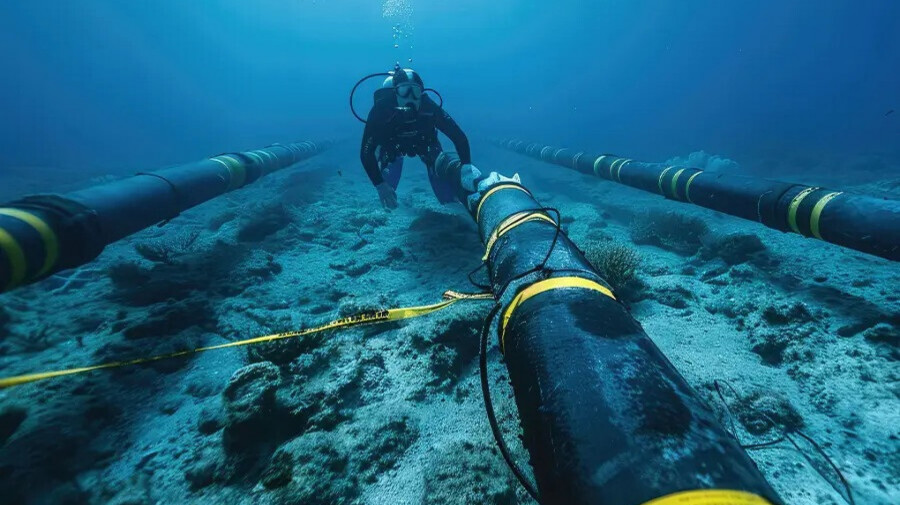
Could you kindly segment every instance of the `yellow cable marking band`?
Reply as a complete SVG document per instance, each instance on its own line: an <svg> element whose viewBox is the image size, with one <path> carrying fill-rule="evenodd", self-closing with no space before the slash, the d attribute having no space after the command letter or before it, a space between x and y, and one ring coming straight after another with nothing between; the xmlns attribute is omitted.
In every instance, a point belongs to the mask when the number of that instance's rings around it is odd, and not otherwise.
<svg viewBox="0 0 900 505"><path fill-rule="evenodd" d="M618 166L616 173L616 180L621 183L621 173L622 169L624 166L632 161L634 161L630 159L628 159L624 161Z"/></svg>
<svg viewBox="0 0 900 505"><path fill-rule="evenodd" d="M265 168L266 161L263 157L256 153L251 151L252 152L246 152L242 154L252 157L260 166L261 164L261 168Z"/></svg>
<svg viewBox="0 0 900 505"><path fill-rule="evenodd" d="M688 202L693 203L691 199L689 194L689 190L694 179L704 171L699 171L691 175L686 184L685 193L685 197Z"/></svg>
<svg viewBox="0 0 900 505"><path fill-rule="evenodd" d="M596 159L593 165L593 170L595 174L595 175L599 177L599 167L601 163L607 156L608 155L602 155Z"/></svg>
<svg viewBox="0 0 900 505"><path fill-rule="evenodd" d="M826 205L833 199L843 192L833 192L825 195L817 202L813 208L810 221L812 234L818 239L822 239L820 232L820 217Z"/></svg>
<svg viewBox="0 0 900 505"><path fill-rule="evenodd" d="M7 388L41 380L84 373L96 370L118 368L185 356L210 351L270 342L318 333L328 330L396 321L426 315L448 307L459 301L468 300L493 300L492 294L488 293L467 294L454 291L448 291L443 294L444 300L436 304L398 308L366 312L338 319L319 326L303 330L274 334L217 345L203 347L166 354L123 361L117 361L82 367L14 376L0 379L0 389Z"/></svg>
<svg viewBox="0 0 900 505"><path fill-rule="evenodd" d="M677 171L674 175L671 182L671 189L673 198L677 200L679 199L677 193L677 182L680 176L687 168L682 168Z"/></svg>
<svg viewBox="0 0 900 505"><path fill-rule="evenodd" d="M755 494L742 491L730 490L720 490L711 489L707 490L698 490L679 492L664 496L644 503L643 505L773 505L769 501Z"/></svg>
<svg viewBox="0 0 900 505"><path fill-rule="evenodd" d="M229 173L229 179L228 190L236 189L242 187L246 181L246 171L242 162L228 155L222 155L210 159L223 165Z"/></svg>
<svg viewBox="0 0 900 505"><path fill-rule="evenodd" d="M658 181L658 185L659 193L663 196L665 196L663 189L663 181L665 176L673 167L667 167L667 168L663 170L660 174Z"/></svg>
<svg viewBox="0 0 900 505"><path fill-rule="evenodd" d="M515 189L524 192L530 196L532 195L528 190L521 186L512 184L499 184L490 188L484 195L480 200L476 209L475 219L477 224L479 222L480 214L481 209L485 201L492 195L496 192L505 189Z"/></svg>
<svg viewBox="0 0 900 505"><path fill-rule="evenodd" d="M487 242L485 252L482 261L487 261L491 251L496 241L502 236L511 230L526 222L538 220L546 221L556 226L556 222L545 213L538 211L524 211L512 215L503 220L491 233Z"/></svg>
<svg viewBox="0 0 900 505"><path fill-rule="evenodd" d="M267 151L263 150L256 150L251 152L255 153L263 159L263 162L267 162L272 161L277 159L277 157L271 153Z"/></svg>
<svg viewBox="0 0 900 505"><path fill-rule="evenodd" d="M617 163L618 163L624 160L624 158L618 158L611 163L609 169L609 177L607 177L611 180L614 180L613 175Z"/></svg>
<svg viewBox="0 0 900 505"><path fill-rule="evenodd" d="M35 277L40 277L50 271L57 261L59 254L59 246L58 239L54 231L44 220L33 214L18 209L10 208L0 208L0 215L5 215L23 221L29 225L39 233L44 244L45 254L44 262L42 267Z"/></svg>
<svg viewBox="0 0 900 505"><path fill-rule="evenodd" d="M500 344L501 352L505 352L505 334L507 326L516 309L524 302L533 297L545 292L558 289L573 288L586 289L599 292L608 297L616 301L616 298L611 290L595 281L579 277L556 277L533 283L518 293L512 300L507 308L504 312L501 325Z"/></svg>
<svg viewBox="0 0 900 505"><path fill-rule="evenodd" d="M808 187L799 193L791 202L789 206L788 217L788 222L791 229L796 233L801 234L801 232L797 224L797 212L800 205L805 198L811 193L819 189L818 187Z"/></svg>
<svg viewBox="0 0 900 505"><path fill-rule="evenodd" d="M0 227L0 247L6 254L9 260L11 272L10 279L5 287L6 290L10 289L17 286L22 283L25 278L27 269L27 262L23 251L18 243L12 235L4 229Z"/></svg>
<svg viewBox="0 0 900 505"><path fill-rule="evenodd" d="M579 161L581 157L586 153L583 152L579 152L574 156L573 161L573 166L572 168L577 170L578 161Z"/></svg>

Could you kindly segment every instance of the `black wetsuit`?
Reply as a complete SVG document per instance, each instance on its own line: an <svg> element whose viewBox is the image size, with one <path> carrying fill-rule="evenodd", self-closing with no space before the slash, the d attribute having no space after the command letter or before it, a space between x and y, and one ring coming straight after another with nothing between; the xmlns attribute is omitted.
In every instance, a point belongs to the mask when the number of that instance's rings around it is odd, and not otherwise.
<svg viewBox="0 0 900 505"><path fill-rule="evenodd" d="M426 95L422 96L418 111L399 109L392 89L383 89L376 93L375 104L369 113L363 136L360 156L364 168L373 185L381 184L384 180L382 170L400 156L419 156L427 168L432 185L439 200L444 201L433 177L433 171L436 158L442 151L437 133L438 129L452 141L462 164L471 164L471 155L468 139L462 130L449 114Z"/></svg>

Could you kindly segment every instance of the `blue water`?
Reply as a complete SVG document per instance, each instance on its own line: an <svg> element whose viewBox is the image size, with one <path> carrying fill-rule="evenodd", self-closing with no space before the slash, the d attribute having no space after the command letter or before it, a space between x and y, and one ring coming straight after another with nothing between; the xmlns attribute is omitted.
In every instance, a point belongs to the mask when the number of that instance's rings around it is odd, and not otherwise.
<svg viewBox="0 0 900 505"><path fill-rule="evenodd" d="M590 255L613 241L640 257L630 311L700 397L717 405L711 381L726 378L748 399L735 405L744 441L761 442L774 433L754 433L746 420L759 411L813 435L848 479L859 505L900 503L898 356L900 272L894 263L592 179L492 147L486 139L509 136L650 161L686 164L729 173L786 179L898 199L900 191L900 1L565 0L550 2L499 0L153 0L9 0L0 6L0 203L32 193L70 190L215 155L305 139L339 141L332 150L108 247L95 262L0 297L0 376L157 354L312 326L359 310L435 303L444 289L474 290L465 277L483 254L474 226L458 205L438 206L418 160L406 160L397 211L384 212L358 160L362 125L349 113L348 92L361 76L402 66L415 68L472 140L473 162L484 169L518 174L539 200L560 209L567 234ZM489 305L462 305L436 315L375 330L350 330L298 347L212 352L173 363L91 374L0 390L0 503L230 503L395 504L532 503L497 453L481 404L475 338ZM750 454L789 505L842 505L844 489L826 462L779 449ZM518 419L499 354L492 349L490 366L506 440L517 440ZM654 219L702 230L703 240L680 247L634 238ZM758 249L730 262L718 256L715 247L733 238ZM369 109L378 79L363 84L353 103L362 115ZM252 434L237 430L242 415L258 425ZM164 259L145 253L157 245L169 251ZM517 444L514 455L527 467L528 454Z"/></svg>
<svg viewBox="0 0 900 505"><path fill-rule="evenodd" d="M347 112L346 93L359 76L409 61L448 100L448 108L472 134L514 134L614 150L647 159L700 149L744 158L763 154L801 152L842 155L897 152L900 114L885 117L887 111L900 108L900 7L894 2L830 2L604 1L523 2L459 0L451 2L405 1L412 13L406 19L385 16L381 1L238 0L126 2L37 0L30 2L5 2L0 9L0 61L6 77L0 85L0 107L4 112L0 140L5 164L119 168L126 159L152 166L196 158L211 152L304 136L353 135L356 125ZM399 20L410 35L393 48L392 28Z"/></svg>

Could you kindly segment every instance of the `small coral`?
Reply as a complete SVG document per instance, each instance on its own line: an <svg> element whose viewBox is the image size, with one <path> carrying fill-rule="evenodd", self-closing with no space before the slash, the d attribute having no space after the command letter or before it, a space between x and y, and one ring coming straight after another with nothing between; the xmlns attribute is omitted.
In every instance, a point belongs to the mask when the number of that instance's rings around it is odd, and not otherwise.
<svg viewBox="0 0 900 505"><path fill-rule="evenodd" d="M636 278L637 270L641 262L641 257L635 249L621 243L602 241L587 242L584 252L586 258L610 285L615 292L622 289Z"/></svg>
<svg viewBox="0 0 900 505"><path fill-rule="evenodd" d="M708 226L700 219L674 211L667 212L654 209L634 219L631 224L631 238L634 243L652 245L675 252L682 255L691 256L697 253L703 245L701 239L708 233Z"/></svg>

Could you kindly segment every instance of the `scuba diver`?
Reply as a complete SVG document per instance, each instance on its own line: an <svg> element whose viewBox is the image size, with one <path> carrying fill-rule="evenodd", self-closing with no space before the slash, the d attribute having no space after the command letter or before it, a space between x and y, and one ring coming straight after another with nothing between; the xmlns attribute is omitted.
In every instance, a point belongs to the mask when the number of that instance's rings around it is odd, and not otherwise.
<svg viewBox="0 0 900 505"><path fill-rule="evenodd" d="M427 167L430 182L435 195L442 204L455 201L455 189L434 174L435 163L442 150L437 133L438 129L452 141L466 172L474 174L478 171L472 166L469 142L464 132L442 107L425 94L426 89L420 76L412 69L403 69L397 64L392 72L373 74L359 80L357 86L370 77L388 75L380 89L375 92L373 105L365 121L353 111L357 118L365 123L360 154L362 165L376 190L383 206L389 210L397 207L396 189L401 175L404 156L412 157L418 156ZM351 91L351 110L353 96Z"/></svg>

